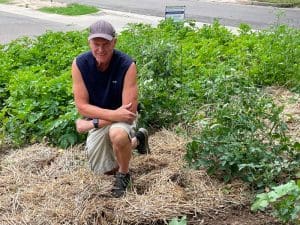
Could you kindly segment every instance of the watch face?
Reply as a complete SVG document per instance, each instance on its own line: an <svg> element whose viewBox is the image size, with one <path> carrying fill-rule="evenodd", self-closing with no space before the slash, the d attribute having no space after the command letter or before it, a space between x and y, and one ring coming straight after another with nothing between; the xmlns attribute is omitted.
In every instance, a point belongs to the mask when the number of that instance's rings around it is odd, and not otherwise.
<svg viewBox="0 0 300 225"><path fill-rule="evenodd" d="M99 128L99 119L93 119L93 122L94 128Z"/></svg>

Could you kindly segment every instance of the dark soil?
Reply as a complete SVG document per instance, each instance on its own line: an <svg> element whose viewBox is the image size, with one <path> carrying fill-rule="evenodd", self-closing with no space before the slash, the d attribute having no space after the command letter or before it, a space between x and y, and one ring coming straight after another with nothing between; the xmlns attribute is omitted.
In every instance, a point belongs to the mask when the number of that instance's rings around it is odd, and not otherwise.
<svg viewBox="0 0 300 225"><path fill-rule="evenodd" d="M261 212L254 213L249 210L250 206L243 206L239 208L233 208L228 210L227 209L225 213L221 213L216 215L211 215L211 217L205 217L200 220L194 222L192 221L188 224L215 225L284 225L278 221L273 217L264 213L259 213Z"/></svg>

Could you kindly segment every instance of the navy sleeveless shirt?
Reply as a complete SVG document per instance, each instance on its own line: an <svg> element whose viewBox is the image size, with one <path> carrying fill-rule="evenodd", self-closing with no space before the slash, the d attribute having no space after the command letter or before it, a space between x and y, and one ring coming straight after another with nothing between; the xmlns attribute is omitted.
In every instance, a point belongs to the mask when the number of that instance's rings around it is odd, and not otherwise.
<svg viewBox="0 0 300 225"><path fill-rule="evenodd" d="M117 50L114 50L112 58L108 68L103 72L97 69L97 65L96 60L93 56L91 51L86 52L80 55L76 59L76 63L80 71L89 95L89 103L96 106L106 109L116 109L122 105L122 95L124 79L126 73L129 67L133 61L129 56Z"/></svg>

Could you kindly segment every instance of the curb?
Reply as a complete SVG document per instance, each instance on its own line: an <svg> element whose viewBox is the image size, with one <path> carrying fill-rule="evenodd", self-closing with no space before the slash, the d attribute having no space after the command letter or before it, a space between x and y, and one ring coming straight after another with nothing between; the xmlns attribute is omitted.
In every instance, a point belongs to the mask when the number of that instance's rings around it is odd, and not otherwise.
<svg viewBox="0 0 300 225"><path fill-rule="evenodd" d="M250 3L248 4L252 5L267 6L277 7L286 8L291 8L296 7L296 4L294 3L274 3L259 1L250 1Z"/></svg>

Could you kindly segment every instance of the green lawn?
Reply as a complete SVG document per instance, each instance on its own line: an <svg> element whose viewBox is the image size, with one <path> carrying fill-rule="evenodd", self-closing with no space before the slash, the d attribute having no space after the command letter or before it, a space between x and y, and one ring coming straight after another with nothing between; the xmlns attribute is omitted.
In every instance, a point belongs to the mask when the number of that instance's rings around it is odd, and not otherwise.
<svg viewBox="0 0 300 225"><path fill-rule="evenodd" d="M9 0L0 0L0 4L10 3L9 2L11 1Z"/></svg>
<svg viewBox="0 0 300 225"><path fill-rule="evenodd" d="M255 1L264 2L274 3L283 4L287 4L300 5L300 0L257 0Z"/></svg>
<svg viewBox="0 0 300 225"><path fill-rule="evenodd" d="M45 7L38 9L43 12L66 15L72 16L89 14L98 12L99 10L97 7L84 5L83 5L75 3L74 4L70 4L65 7ZM3 0L0 0L1 1Z"/></svg>

